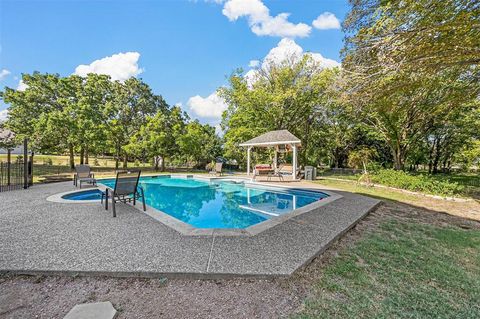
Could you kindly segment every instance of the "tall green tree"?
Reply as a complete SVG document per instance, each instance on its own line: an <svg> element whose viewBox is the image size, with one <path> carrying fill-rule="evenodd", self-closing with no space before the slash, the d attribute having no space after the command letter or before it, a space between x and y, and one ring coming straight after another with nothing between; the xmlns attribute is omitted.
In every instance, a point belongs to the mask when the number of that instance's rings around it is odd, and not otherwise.
<svg viewBox="0 0 480 319"><path fill-rule="evenodd" d="M185 133L179 137L178 143L181 154L189 160L193 160L197 166L203 166L210 161L221 154L221 145L219 137L215 134L215 128L207 124L203 125L197 120L187 123L185 129Z"/></svg>
<svg viewBox="0 0 480 319"><path fill-rule="evenodd" d="M119 163L119 159L123 157L123 167L127 167L128 157L128 145L132 136L146 123L148 116L153 116L158 112L165 112L168 106L162 97L154 94L148 85L135 78L131 78L123 82L116 81L113 83L112 98L106 104L105 110L108 121L106 124L108 140L109 140L116 156L116 166L118 169Z"/></svg>
<svg viewBox="0 0 480 319"><path fill-rule="evenodd" d="M343 64L343 91L345 100L352 106L352 114L363 118L365 122L380 133L390 147L396 169L403 169L410 150L435 127L434 123L440 118L447 118L451 110L474 100L480 92L478 66L479 39L478 34L478 5L468 1L449 0L440 2L427 0L413 1L370 1L356 0L351 2L352 9L344 24L347 35ZM457 43L465 44L461 49Z"/></svg>
<svg viewBox="0 0 480 319"><path fill-rule="evenodd" d="M332 103L331 97L327 92L331 80L337 71L328 69L323 70L308 53L301 60L289 59L279 64L272 64L268 67L259 69L254 83L249 83L240 71L235 73L230 77L230 87L220 88L219 93L229 106L223 115L222 124L225 132L225 155L245 163L245 151L239 148L238 144L270 130L287 129L301 139L300 162L305 165L307 159L307 155L314 142L311 138L315 129L316 117L325 110L325 105Z"/></svg>

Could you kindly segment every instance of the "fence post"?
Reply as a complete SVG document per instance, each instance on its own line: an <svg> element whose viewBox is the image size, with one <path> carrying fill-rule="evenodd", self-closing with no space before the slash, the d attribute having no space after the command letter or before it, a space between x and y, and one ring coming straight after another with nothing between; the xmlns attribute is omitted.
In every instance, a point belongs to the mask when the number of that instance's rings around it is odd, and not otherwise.
<svg viewBox="0 0 480 319"><path fill-rule="evenodd" d="M28 144L27 139L26 137L24 140L23 146L24 150L24 156L23 160L24 168L24 184L23 188L26 189L28 188L28 152L27 148Z"/></svg>
<svg viewBox="0 0 480 319"><path fill-rule="evenodd" d="M11 149L9 148L7 148L7 187L9 187L11 183L11 172L10 174L11 166Z"/></svg>
<svg viewBox="0 0 480 319"><path fill-rule="evenodd" d="M34 153L32 150L28 164L28 180L29 186L32 186L33 184L33 161Z"/></svg>

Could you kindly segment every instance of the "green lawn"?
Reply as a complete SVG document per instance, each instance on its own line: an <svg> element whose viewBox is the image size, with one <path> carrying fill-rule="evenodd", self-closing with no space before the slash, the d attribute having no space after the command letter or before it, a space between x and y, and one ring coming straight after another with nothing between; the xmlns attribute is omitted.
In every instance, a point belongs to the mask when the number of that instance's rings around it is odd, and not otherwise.
<svg viewBox="0 0 480 319"><path fill-rule="evenodd" d="M458 195L466 197L480 198L480 178L479 174L471 173L462 173L440 174L431 175L424 173L416 173L412 175L427 175L431 179L436 180L441 182L445 182L456 183L462 187L462 189ZM362 174L357 174L353 175L349 174L330 174L326 173L318 178L326 177L324 178L332 178L350 181L358 181ZM442 195L437 193L433 193L437 195Z"/></svg>
<svg viewBox="0 0 480 319"><path fill-rule="evenodd" d="M39 154L34 156L34 164L39 165L43 165L50 164L54 166L66 166L68 169L69 163L69 156L63 155L43 155ZM89 161L89 165L96 167L115 167L115 159L111 157L90 157ZM7 161L7 154L0 154L0 161ZM74 158L76 164L80 164L80 159L77 155ZM12 157L12 161L15 161L18 155L13 153ZM145 164L141 163L140 162L140 166L151 166L150 162ZM129 162L130 167L134 165L133 162ZM119 164L122 165L122 162Z"/></svg>
<svg viewBox="0 0 480 319"><path fill-rule="evenodd" d="M379 198L402 202L414 202L418 197L415 195L406 193L399 191L395 191L388 189L368 186L364 186L350 181L340 181L324 179L321 179L314 182L324 185L339 188L346 191Z"/></svg>
<svg viewBox="0 0 480 319"><path fill-rule="evenodd" d="M400 222L392 219L384 222L375 230L367 234L353 245L342 250L324 269L321 276L315 284L313 296L307 299L301 312L294 318L476 318L480 318L480 230L467 230L457 227L442 227L409 222Z"/></svg>

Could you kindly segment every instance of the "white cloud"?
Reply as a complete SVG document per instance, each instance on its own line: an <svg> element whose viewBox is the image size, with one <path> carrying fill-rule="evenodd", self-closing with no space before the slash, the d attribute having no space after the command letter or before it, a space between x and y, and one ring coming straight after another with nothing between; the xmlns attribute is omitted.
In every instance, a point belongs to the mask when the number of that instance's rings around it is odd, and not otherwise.
<svg viewBox="0 0 480 319"><path fill-rule="evenodd" d="M308 25L304 23L295 24L288 21L289 13L281 13L274 17L270 15L269 9L259 0L228 0L224 5L222 12L230 21L235 21L239 18L243 17L247 17L250 28L256 35L263 36L297 37L307 37L310 33L312 28Z"/></svg>
<svg viewBox="0 0 480 319"><path fill-rule="evenodd" d="M303 48L298 45L293 39L283 38L277 45L277 46L271 49L264 59L262 65L265 68L272 64L278 65L287 60L291 60L296 61L300 60L303 54Z"/></svg>
<svg viewBox="0 0 480 319"><path fill-rule="evenodd" d="M324 57L319 53L312 53L310 52L308 53L319 66L323 68L329 68L340 67L341 65L338 61L331 59L329 59Z"/></svg>
<svg viewBox="0 0 480 319"><path fill-rule="evenodd" d="M5 121L6 119L7 121L8 115L8 109L4 109L6 110L1 110L0 113L0 123Z"/></svg>
<svg viewBox="0 0 480 319"><path fill-rule="evenodd" d="M17 90L20 91L25 91L28 87L29 86L22 81L24 80L20 80L17 86Z"/></svg>
<svg viewBox="0 0 480 319"><path fill-rule="evenodd" d="M336 16L332 13L328 12L325 12L321 14L312 22L312 24L315 28L320 30L333 29L340 29L340 22Z"/></svg>
<svg viewBox="0 0 480 319"><path fill-rule="evenodd" d="M6 78L10 73L11 75L11 72L10 71L6 69L2 69L0 72L0 81L1 81Z"/></svg>
<svg viewBox="0 0 480 319"><path fill-rule="evenodd" d="M334 60L323 57L320 53L312 52L304 52L303 48L297 44L294 40L288 38L284 38L275 47L270 50L263 60L260 67L264 70L268 70L272 66L280 65L288 61L290 63L295 63L301 60L304 55L310 55L315 63L321 68L327 68L338 67L342 64ZM261 75L258 69L252 68L245 73L244 77L249 88L258 80Z"/></svg>
<svg viewBox="0 0 480 319"><path fill-rule="evenodd" d="M215 92L204 98L198 95L189 98L187 105L192 113L197 116L203 118L216 119L220 119L222 115L223 111L227 110L227 105L221 96L220 98Z"/></svg>
<svg viewBox="0 0 480 319"><path fill-rule="evenodd" d="M97 60L88 65L80 65L76 67L74 74L85 76L89 73L104 74L109 75L114 80L124 81L130 78L139 75L144 70L138 67L138 61L141 53L135 52L127 52L125 53L120 53Z"/></svg>
<svg viewBox="0 0 480 319"><path fill-rule="evenodd" d="M249 67L254 68L259 66L260 65L260 61L258 60L251 60L248 65Z"/></svg>

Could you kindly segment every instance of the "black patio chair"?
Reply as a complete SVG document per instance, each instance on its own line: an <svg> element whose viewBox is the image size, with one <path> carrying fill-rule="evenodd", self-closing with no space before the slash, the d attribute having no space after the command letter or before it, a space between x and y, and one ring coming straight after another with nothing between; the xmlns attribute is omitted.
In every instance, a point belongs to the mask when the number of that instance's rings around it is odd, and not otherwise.
<svg viewBox="0 0 480 319"><path fill-rule="evenodd" d="M129 171L123 171L117 172L117 174L114 188L107 187L104 193L102 191L101 202L103 205L103 200L105 197L105 209L108 210L108 200L110 196L112 203L113 217L117 217L116 216L115 202L121 202L125 203L133 201L133 205L136 205L136 200L142 199L143 206L143 210L146 211L146 206L145 202L144 191L142 187L138 186L138 184L141 172L140 170L133 170Z"/></svg>

